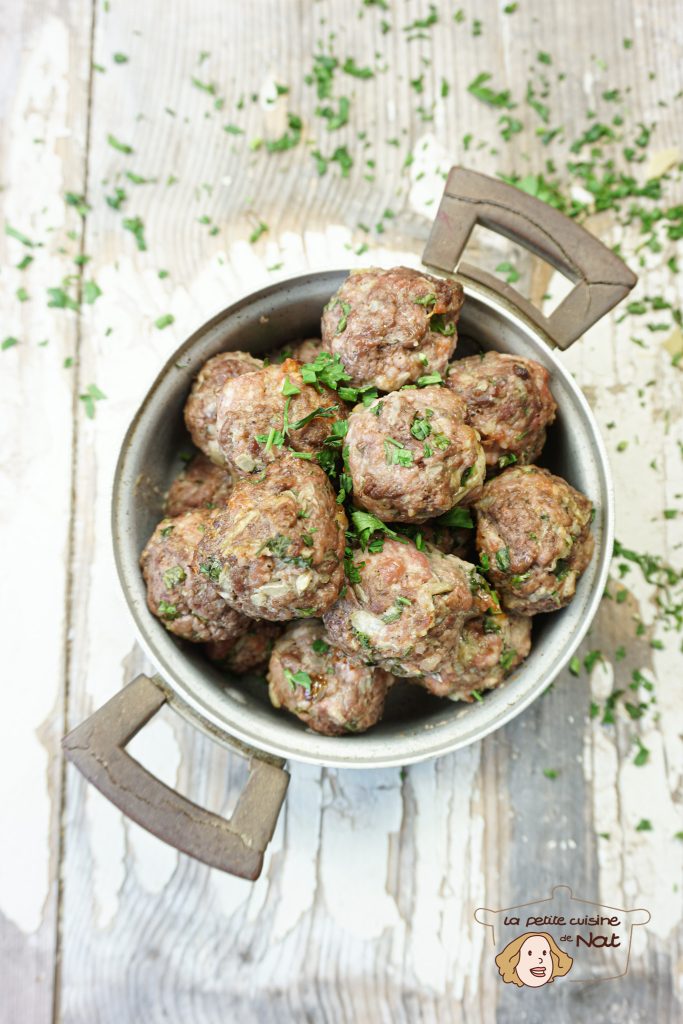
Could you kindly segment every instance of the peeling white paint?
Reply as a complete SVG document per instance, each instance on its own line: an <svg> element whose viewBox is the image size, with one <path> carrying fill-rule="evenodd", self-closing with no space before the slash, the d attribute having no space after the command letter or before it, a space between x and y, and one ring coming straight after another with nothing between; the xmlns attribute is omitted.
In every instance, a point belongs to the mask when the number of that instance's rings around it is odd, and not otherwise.
<svg viewBox="0 0 683 1024"><path fill-rule="evenodd" d="M413 159L409 169L411 183L409 199L412 209L433 221L445 184L445 177L456 159L452 151L448 151L432 133L427 133L416 141L411 154Z"/></svg>
<svg viewBox="0 0 683 1024"><path fill-rule="evenodd" d="M126 872L125 860L126 848L123 818L119 811L91 785L85 788L85 818L89 845L93 863L92 874L92 892L94 900L94 922L99 929L106 929L115 918L119 907L120 892L125 880Z"/></svg>
<svg viewBox="0 0 683 1024"><path fill-rule="evenodd" d="M5 823L0 848L0 910L27 934L39 929L50 884L50 852L56 849L55 835L50 833L53 796L48 787L57 783L53 759L38 733L56 711L49 730L58 728L63 656L65 565L68 523L71 412L70 379L60 366L69 349L69 318L55 331L52 312L42 303L19 303L9 298L20 285L39 295L62 276L60 259L47 249L28 275L14 268L27 251L17 240L4 238L3 278L8 301L3 318L3 336L13 335L21 344L3 353L0 392L3 420L0 436L0 527L3 533L3 585L0 589L0 619L12 661L4 682L9 708L0 718L0 816ZM60 146L68 104L69 38L65 24L47 14L24 56L14 95L8 98L6 133L12 140L3 163L3 220L36 240L49 240L48 227L63 227L65 214L62 192L68 186ZM48 499L54 530L48 543L29 543L29 539L46 537L45 503ZM42 615L35 612L36 579L40 581ZM35 347L43 337L51 341L47 348Z"/></svg>
<svg viewBox="0 0 683 1024"><path fill-rule="evenodd" d="M397 927L401 921L396 903L387 891L387 877L389 836L400 829L402 806L398 772L393 770L328 773L323 781L324 803L320 857L320 877L325 905L338 926L363 939L377 939L385 929Z"/></svg>
<svg viewBox="0 0 683 1024"><path fill-rule="evenodd" d="M153 775L173 789L177 788L178 772L181 761L181 752L171 725L160 718L154 718L128 745L127 752L141 763ZM175 850L132 822L127 822L128 834L128 845L134 857L135 872L143 888L149 893L158 893L162 891L177 867L178 855Z"/></svg>
<svg viewBox="0 0 683 1024"><path fill-rule="evenodd" d="M279 941L295 928L313 906L317 886L316 869L317 853L321 821L322 768L303 764L293 764L290 769L292 775L287 795L283 816L287 834L287 853L282 866L282 877L280 885L280 898L275 909L272 932L273 942Z"/></svg>

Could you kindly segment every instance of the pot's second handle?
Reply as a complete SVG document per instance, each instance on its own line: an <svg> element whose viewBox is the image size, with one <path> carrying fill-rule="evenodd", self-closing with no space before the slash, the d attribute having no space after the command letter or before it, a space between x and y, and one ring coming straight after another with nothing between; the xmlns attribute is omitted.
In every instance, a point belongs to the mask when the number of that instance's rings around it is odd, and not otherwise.
<svg viewBox="0 0 683 1024"><path fill-rule="evenodd" d="M171 846L213 867L250 880L256 879L261 872L264 852L272 836L289 782L289 774L276 764L259 758L256 751L251 751L249 777L231 818L227 820L200 807L162 783L126 752L124 747L164 704L166 697L160 686L147 676L140 675L62 740L65 755L89 781L126 815Z"/></svg>
<svg viewBox="0 0 683 1024"><path fill-rule="evenodd" d="M423 263L449 273L456 269L474 225L480 224L522 245L552 265L575 283L575 287L547 319L515 291L514 300L535 322L540 324L559 348L566 349L625 296L635 285L637 278L616 254L577 223L543 201L505 182L464 168L454 167L450 173L423 257ZM510 295L511 289L496 283L498 289Z"/></svg>

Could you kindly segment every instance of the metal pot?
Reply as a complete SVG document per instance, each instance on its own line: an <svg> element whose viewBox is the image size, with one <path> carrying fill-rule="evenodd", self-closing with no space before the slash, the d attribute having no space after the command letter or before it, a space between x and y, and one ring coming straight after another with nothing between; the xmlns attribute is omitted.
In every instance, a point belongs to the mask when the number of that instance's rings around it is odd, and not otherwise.
<svg viewBox="0 0 683 1024"><path fill-rule="evenodd" d="M259 354L284 342L317 334L322 307L339 286L348 271L312 273L275 284L241 300L212 319L188 339L162 369L134 419L123 442L114 483L112 518L114 547L120 580L143 647L160 673L152 678L140 676L63 740L65 755L123 812L167 842L206 863L246 878L257 878L288 784L284 758L330 766L364 768L405 765L445 754L480 739L509 721L542 693L573 654L588 629L605 587L613 543L613 493L606 453L594 419L582 393L552 348L564 349L629 292L637 279L613 252L564 215L510 185L457 167L451 171L423 258L428 270L450 275L458 263L472 229L477 223L500 233L540 255L574 282L575 288L548 319L511 288L469 266L460 266L457 276L467 294L460 323L460 354L471 344L534 358L549 370L559 414L542 461L594 500L596 553L581 581L574 601L564 611L536 618L531 656L504 685L470 706L434 699L417 687L399 687L391 693L382 723L365 735L331 738L308 731L300 721L271 707L262 680L227 679L190 645L179 642L148 612L138 555L161 517L163 496L180 467L179 453L188 444L181 413L192 381L204 362L219 351L244 348ZM250 757L250 777L229 822L197 806L155 779L125 752L125 745L166 701L222 743Z"/></svg>

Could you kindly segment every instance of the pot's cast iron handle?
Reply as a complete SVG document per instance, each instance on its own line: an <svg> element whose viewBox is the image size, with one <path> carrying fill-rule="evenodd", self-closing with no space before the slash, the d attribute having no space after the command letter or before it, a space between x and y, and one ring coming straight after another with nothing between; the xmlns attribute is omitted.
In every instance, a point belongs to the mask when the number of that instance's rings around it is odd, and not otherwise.
<svg viewBox="0 0 683 1024"><path fill-rule="evenodd" d="M65 755L85 777L127 816L171 846L213 867L250 880L256 879L261 872L264 852L272 836L288 785L289 775L283 768L258 756L257 752L245 747L237 748L250 756L250 775L231 818L227 820L200 807L159 781L125 751L125 746L162 706L167 697L152 678L140 675L62 740Z"/></svg>
<svg viewBox="0 0 683 1024"><path fill-rule="evenodd" d="M456 269L474 225L480 224L524 246L552 265L575 283L575 287L548 318L511 288L489 275L463 268L463 273L481 280L505 294L548 334L560 349L566 349L625 296L635 285L637 278L616 254L578 224L544 202L505 182L456 166L450 173L423 257L423 263L449 273Z"/></svg>

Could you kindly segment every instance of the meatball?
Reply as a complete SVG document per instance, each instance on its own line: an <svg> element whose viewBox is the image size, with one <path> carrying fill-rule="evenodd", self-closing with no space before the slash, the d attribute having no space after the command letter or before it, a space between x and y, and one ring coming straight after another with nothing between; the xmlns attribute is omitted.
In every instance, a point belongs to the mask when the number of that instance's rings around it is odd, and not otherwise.
<svg viewBox="0 0 683 1024"><path fill-rule="evenodd" d="M531 618L523 616L494 614L475 618L465 624L458 644L450 659L437 673L426 675L415 681L435 695L455 700L472 701L482 692L499 686L506 676L526 658L531 648Z"/></svg>
<svg viewBox="0 0 683 1024"><path fill-rule="evenodd" d="M357 406L350 415L346 440L349 471L352 477L354 503L386 521L420 523L446 512L482 483L485 475L485 459L476 431L464 422L465 408L461 400L444 387L430 386L423 389L398 391L376 400L367 407Z"/></svg>
<svg viewBox="0 0 683 1024"><path fill-rule="evenodd" d="M251 617L277 621L320 615L334 603L343 584L346 517L324 472L315 464L284 455L280 459L267 465L260 477L240 479L234 486L224 509L215 513L198 547L195 560L198 571L207 573L227 602L236 609Z"/></svg>
<svg viewBox="0 0 683 1024"><path fill-rule="evenodd" d="M562 479L537 466L510 468L486 483L476 506L478 521L476 541L481 563L500 595L505 609L527 615L553 611L568 604L575 593L577 582L589 563L595 542L591 533L592 507L590 500Z"/></svg>
<svg viewBox="0 0 683 1024"><path fill-rule="evenodd" d="M196 508L213 508L224 503L232 486L232 475L227 471L213 462L201 452L191 460L185 469L173 482L168 492L165 506L167 515L173 517Z"/></svg>
<svg viewBox="0 0 683 1024"><path fill-rule="evenodd" d="M465 622L498 606L497 598L474 567L456 557L427 546L421 551L408 541L385 540L381 551L356 552L347 588L335 605L323 618L331 643L370 664L380 665L395 675L410 677L436 671L449 659L457 645Z"/></svg>
<svg viewBox="0 0 683 1024"><path fill-rule="evenodd" d="M313 362L324 348L321 338L309 338L300 341L296 341L289 344L280 349L275 350L269 359L273 363L278 363L283 361L287 358L292 358L301 363Z"/></svg>
<svg viewBox="0 0 683 1024"><path fill-rule="evenodd" d="M347 419L346 409L333 391L321 384L313 385L304 383L298 361L287 359L281 364L275 364L226 382L218 400L218 440L227 465L240 475L258 472L279 456L285 442L295 452L316 453L322 450L325 441L330 435L331 422Z"/></svg>
<svg viewBox="0 0 683 1024"><path fill-rule="evenodd" d="M467 422L479 432L489 468L500 467L510 463L530 464L538 458L545 444L547 427L555 419L556 405L548 385L549 375L546 369L535 361L512 355L490 351L483 355L464 358L451 364L446 380L447 386L465 402L467 409Z"/></svg>
<svg viewBox="0 0 683 1024"><path fill-rule="evenodd" d="M352 272L325 308L322 319L322 341L330 352L339 356L355 386L372 384L384 391L393 391L430 373L444 373L457 344L456 325L464 299L462 287L457 282L438 278L403 266L389 270L374 268Z"/></svg>
<svg viewBox="0 0 683 1024"><path fill-rule="evenodd" d="M235 640L217 641L206 644L204 649L207 657L225 672L238 675L261 669L267 665L275 641L283 630L279 624L262 621L249 621L247 630Z"/></svg>
<svg viewBox="0 0 683 1024"><path fill-rule="evenodd" d="M196 447L218 465L225 465L224 457L217 443L216 432L217 396L226 381L247 373L259 370L263 365L262 361L245 352L223 352L209 359L204 365L195 379L184 410L185 423Z"/></svg>
<svg viewBox="0 0 683 1024"><path fill-rule="evenodd" d="M320 621L294 623L275 644L270 661L268 675L270 701L277 708L283 707L298 717L316 732L331 736L364 732L378 722L381 717L388 689L393 682L393 677L382 669L369 666L350 656L331 643Z"/></svg>
<svg viewBox="0 0 683 1024"><path fill-rule="evenodd" d="M247 629L249 620L226 603L207 574L192 567L196 547L202 538L210 520L211 513L206 510L194 510L174 518L166 518L159 523L143 551L140 560L143 576L147 585L147 601L150 611L157 616L171 633L193 642L218 641L233 641Z"/></svg>

